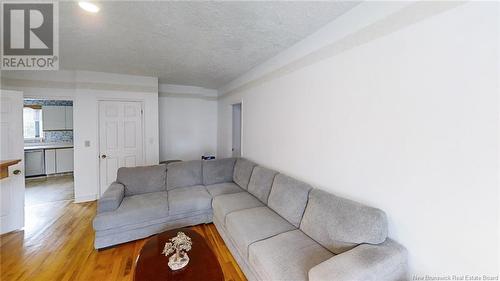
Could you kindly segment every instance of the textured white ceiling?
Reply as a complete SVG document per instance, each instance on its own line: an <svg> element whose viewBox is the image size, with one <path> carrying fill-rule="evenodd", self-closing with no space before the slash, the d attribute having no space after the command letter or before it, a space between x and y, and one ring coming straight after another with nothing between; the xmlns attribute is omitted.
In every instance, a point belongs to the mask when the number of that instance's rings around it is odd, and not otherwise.
<svg viewBox="0 0 500 281"><path fill-rule="evenodd" d="M101 9L98 14L90 14L80 9L76 2L60 2L60 58L61 70L87 70L151 76L159 77L160 83L180 84L214 88L219 88L250 69L297 42L355 6L357 2L350 1L344 2L126 2L98 2Z"/></svg>

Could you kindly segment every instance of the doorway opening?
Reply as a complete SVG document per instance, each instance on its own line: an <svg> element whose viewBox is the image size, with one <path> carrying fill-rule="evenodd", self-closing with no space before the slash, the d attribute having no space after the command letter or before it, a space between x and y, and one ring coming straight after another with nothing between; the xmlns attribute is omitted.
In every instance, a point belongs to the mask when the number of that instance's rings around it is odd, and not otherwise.
<svg viewBox="0 0 500 281"><path fill-rule="evenodd" d="M27 218L29 218L29 208L39 205L61 201L74 201L74 180L73 176L74 164L73 133L73 100L62 100L26 98L23 103L23 126L26 188L25 193L25 203Z"/></svg>
<svg viewBox="0 0 500 281"><path fill-rule="evenodd" d="M232 104L232 157L241 157L241 135L242 115L242 103Z"/></svg>

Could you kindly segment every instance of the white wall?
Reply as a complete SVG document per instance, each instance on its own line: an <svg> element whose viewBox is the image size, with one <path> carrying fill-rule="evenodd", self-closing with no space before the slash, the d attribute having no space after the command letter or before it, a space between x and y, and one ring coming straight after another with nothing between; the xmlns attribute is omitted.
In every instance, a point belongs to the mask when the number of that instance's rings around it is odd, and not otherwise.
<svg viewBox="0 0 500 281"><path fill-rule="evenodd" d="M295 46L220 89L224 96L219 100L218 157L231 156L231 104L242 101L243 107L242 156L312 184L319 188L383 209L388 214L390 235L409 249L411 273L435 275L456 274L498 274L499 255L498 132L499 105L498 2L462 4L449 2L395 3L376 2L362 4Z"/></svg>
<svg viewBox="0 0 500 281"><path fill-rule="evenodd" d="M3 71L1 88L18 90L23 91L25 97L31 97L65 99L73 100L74 136L74 161L75 201L79 202L93 200L97 197L99 185L98 117L98 100L111 100L130 99L143 102L144 106L145 126L145 158L146 164L157 164L159 160L158 105L158 85L157 78L82 71L53 71L17 72ZM90 147L84 147L85 141L90 141Z"/></svg>
<svg viewBox="0 0 500 281"><path fill-rule="evenodd" d="M160 160L170 160L174 159L187 160L199 160L202 155L216 155L217 145L217 91L213 90L194 87L174 85L161 84L159 88L159 115L160 137Z"/></svg>

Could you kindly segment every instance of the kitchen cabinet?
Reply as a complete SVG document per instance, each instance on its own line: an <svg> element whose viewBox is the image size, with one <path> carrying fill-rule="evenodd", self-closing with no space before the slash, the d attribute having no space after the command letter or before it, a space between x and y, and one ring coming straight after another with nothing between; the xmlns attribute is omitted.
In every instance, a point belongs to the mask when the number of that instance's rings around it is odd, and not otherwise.
<svg viewBox="0 0 500 281"><path fill-rule="evenodd" d="M42 109L43 131L53 130L66 130L66 108L63 106L43 106Z"/></svg>
<svg viewBox="0 0 500 281"><path fill-rule="evenodd" d="M26 176L51 175L61 173L73 172L74 168L73 160L74 161L73 153L74 151L72 145L56 144L41 144L37 146L29 146L25 147L25 171Z"/></svg>
<svg viewBox="0 0 500 281"><path fill-rule="evenodd" d="M25 175L27 176L31 176L40 175L44 174L44 154L43 150L33 150L29 151L25 151Z"/></svg>
<svg viewBox="0 0 500 281"><path fill-rule="evenodd" d="M56 165L56 173L72 172L73 170L73 161L74 163L73 154L73 148L62 148L60 149L56 149L55 151Z"/></svg>
<svg viewBox="0 0 500 281"><path fill-rule="evenodd" d="M43 131L57 130L73 130L73 106L43 106L42 109Z"/></svg>
<svg viewBox="0 0 500 281"><path fill-rule="evenodd" d="M73 128L73 107L71 106L65 106L65 128L68 130L72 130Z"/></svg>
<svg viewBox="0 0 500 281"><path fill-rule="evenodd" d="M45 149L45 174L49 175L51 174L55 174L56 172L56 150L54 149Z"/></svg>

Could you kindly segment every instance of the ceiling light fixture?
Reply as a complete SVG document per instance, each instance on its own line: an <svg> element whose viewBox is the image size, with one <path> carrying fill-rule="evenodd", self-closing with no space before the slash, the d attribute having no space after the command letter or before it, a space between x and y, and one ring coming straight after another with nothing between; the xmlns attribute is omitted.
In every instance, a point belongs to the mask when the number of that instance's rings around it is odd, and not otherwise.
<svg viewBox="0 0 500 281"><path fill-rule="evenodd" d="M98 6L92 3L85 1L81 1L80 0L79 5L83 10L93 13L97 13L100 9Z"/></svg>

